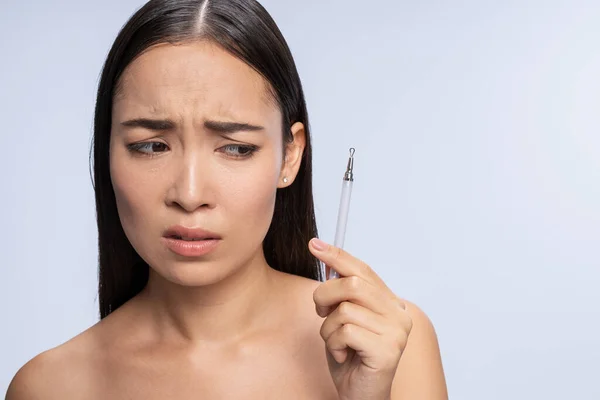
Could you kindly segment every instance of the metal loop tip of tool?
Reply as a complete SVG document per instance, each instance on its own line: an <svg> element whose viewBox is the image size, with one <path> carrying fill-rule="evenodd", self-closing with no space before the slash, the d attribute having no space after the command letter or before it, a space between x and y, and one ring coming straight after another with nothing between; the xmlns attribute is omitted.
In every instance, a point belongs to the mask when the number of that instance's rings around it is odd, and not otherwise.
<svg viewBox="0 0 600 400"><path fill-rule="evenodd" d="M355 150L354 148L350 148L349 153L350 151L350 154L346 171L344 175L344 181L353 181L353 170L354 156Z"/></svg>

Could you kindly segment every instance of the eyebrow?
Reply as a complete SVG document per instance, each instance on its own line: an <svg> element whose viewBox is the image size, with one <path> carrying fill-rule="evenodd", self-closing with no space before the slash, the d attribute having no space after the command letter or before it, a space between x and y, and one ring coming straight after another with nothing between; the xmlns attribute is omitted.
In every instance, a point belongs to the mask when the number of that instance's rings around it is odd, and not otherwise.
<svg viewBox="0 0 600 400"><path fill-rule="evenodd" d="M260 131L265 129L264 127L247 123L216 121L208 120L204 122L205 128L216 132L225 134L230 133L234 133L240 131Z"/></svg>
<svg viewBox="0 0 600 400"><path fill-rule="evenodd" d="M241 131L260 131L265 129L264 127L247 123L219 121L208 120L203 123L205 128L218 133L226 134L230 134ZM164 119L137 118L122 122L121 125L133 128L137 127L155 131L166 131L175 129L176 125L172 120Z"/></svg>
<svg viewBox="0 0 600 400"><path fill-rule="evenodd" d="M137 118L122 122L121 125L126 127L137 128L135 127L143 128L155 131L159 131L172 130L175 128L175 123L170 120L162 120L143 118Z"/></svg>

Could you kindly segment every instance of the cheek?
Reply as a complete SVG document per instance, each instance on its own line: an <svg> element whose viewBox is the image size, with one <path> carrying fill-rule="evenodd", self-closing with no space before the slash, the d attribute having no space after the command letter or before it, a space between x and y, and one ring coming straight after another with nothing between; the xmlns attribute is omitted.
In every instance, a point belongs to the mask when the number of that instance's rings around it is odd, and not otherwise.
<svg viewBox="0 0 600 400"><path fill-rule="evenodd" d="M149 219L143 217L152 214L153 202L151 201L154 197L157 187L157 180L153 178L152 174L140 173L128 162L126 156L121 154L111 154L110 165L110 169L111 179L116 201L119 218L126 235L135 247L138 240L136 233L143 232Z"/></svg>
<svg viewBox="0 0 600 400"><path fill-rule="evenodd" d="M278 162L277 157L271 156L268 162L262 160L246 170L243 174L236 173L230 174L229 182L222 186L225 195L220 199L228 201L227 208L231 214L235 214L236 222L239 223L243 222L243 228L247 227L244 231L248 229L250 224L256 227L258 225L263 230L268 228L272 217L276 196L277 185L279 177Z"/></svg>

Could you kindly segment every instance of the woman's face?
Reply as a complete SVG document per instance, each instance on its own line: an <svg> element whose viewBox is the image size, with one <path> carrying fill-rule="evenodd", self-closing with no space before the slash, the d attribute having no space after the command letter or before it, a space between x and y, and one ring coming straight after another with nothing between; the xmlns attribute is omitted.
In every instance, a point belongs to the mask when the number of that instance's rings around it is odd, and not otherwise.
<svg viewBox="0 0 600 400"><path fill-rule="evenodd" d="M277 188L291 185L298 169L305 140L302 124L293 125L294 144L287 147L285 161L282 144L282 117L276 102L271 98L265 80L249 66L212 43L203 41L184 45L159 45L145 52L129 65L122 76L113 107L110 149L110 170L120 221L129 240L138 253L159 275L172 282L188 286L205 285L218 281L242 266L263 261L262 243L272 219ZM201 240L200 232L171 230L176 226L211 232L206 235L217 240Z"/></svg>

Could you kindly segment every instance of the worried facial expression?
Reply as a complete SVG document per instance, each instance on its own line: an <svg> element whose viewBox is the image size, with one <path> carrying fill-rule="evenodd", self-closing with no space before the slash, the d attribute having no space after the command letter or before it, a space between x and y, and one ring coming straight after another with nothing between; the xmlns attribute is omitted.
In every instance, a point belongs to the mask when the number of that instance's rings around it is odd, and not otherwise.
<svg viewBox="0 0 600 400"><path fill-rule="evenodd" d="M135 59L123 72L113 104L110 150L110 171L120 220L126 235L137 252L159 275L173 282L185 285L202 285L217 281L241 266L262 259L262 243L272 219L277 189L290 185L297 174L304 145L304 130L301 122L290 126L295 141L284 148L282 128L282 115L265 79L251 67L213 43L206 41L177 45L167 44L154 46Z"/></svg>

